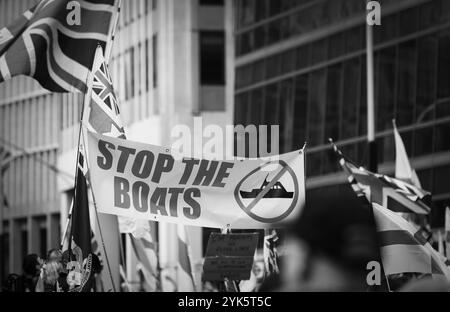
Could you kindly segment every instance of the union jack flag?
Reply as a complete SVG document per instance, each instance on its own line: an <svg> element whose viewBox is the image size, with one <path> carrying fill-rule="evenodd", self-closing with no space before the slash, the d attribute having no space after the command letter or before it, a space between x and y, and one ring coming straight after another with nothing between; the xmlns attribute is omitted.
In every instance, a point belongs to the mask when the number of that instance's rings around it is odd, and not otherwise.
<svg viewBox="0 0 450 312"><path fill-rule="evenodd" d="M118 102L115 94L111 77L105 60L103 56L103 51L101 47L98 47L93 67L93 74L92 91L88 100L83 119L87 124L90 131L114 137L125 138L125 131L121 120Z"/></svg>
<svg viewBox="0 0 450 312"><path fill-rule="evenodd" d="M376 174L369 171L362 167L358 167L346 158L333 142L333 148L339 158L340 165L348 175L348 179L353 189L359 196L361 191L365 196L372 206L376 206L384 207L394 212L405 213L413 213L421 215L429 214L431 210L431 194L407 182L384 175L380 174Z"/></svg>
<svg viewBox="0 0 450 312"><path fill-rule="evenodd" d="M9 26L0 29L0 82L19 75L31 76L35 79L46 89L52 92L73 92L77 91L86 92L87 88L86 80L94 58L94 53L97 45L106 46L112 32L112 23L115 10L115 0L90 0L76 1L79 6L80 23L69 22L68 14L73 10L68 9L69 0L42 0L35 6L24 13Z"/></svg>

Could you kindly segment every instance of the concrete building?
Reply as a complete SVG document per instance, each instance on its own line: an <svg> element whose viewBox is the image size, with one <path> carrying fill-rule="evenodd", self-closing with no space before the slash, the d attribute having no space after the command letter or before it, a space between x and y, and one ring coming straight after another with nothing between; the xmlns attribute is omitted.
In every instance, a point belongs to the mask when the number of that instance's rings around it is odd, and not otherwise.
<svg viewBox="0 0 450 312"><path fill-rule="evenodd" d="M110 68L128 139L169 147L174 139L171 135L173 125L185 124L193 129L194 117L202 117L203 125L216 124L223 126L232 123L232 101L227 99L225 84L233 77L226 70L225 54L232 58L231 49L226 52L225 13L225 1L215 0L135 0L122 2L122 9L110 64ZM1 138L25 149L32 154L25 156L18 154L10 163L4 179L5 191L9 204L3 211L3 240L5 244L5 272L20 272L23 256L30 252L44 253L48 248L58 246L73 194L73 180L79 124L83 94L50 94L40 88L31 78L19 77L0 85ZM176 280L178 243L175 224L156 224L156 230L165 291L173 289L170 280ZM7 24L36 1L0 0L0 27ZM196 279L200 279L199 271L203 254L203 242L202 229L191 227L189 233L192 249L193 264L197 270ZM135 269L136 263L130 245L125 241L126 249L127 275L130 282L138 288L138 276ZM38 156L50 164L56 165L62 173L58 174L36 160Z"/></svg>
<svg viewBox="0 0 450 312"><path fill-rule="evenodd" d="M366 109L366 62L365 39L366 15L365 0L284 0L280 1L260 0L235 0L234 5L235 76L234 124L280 124L280 150L287 151L301 148L308 141L307 161L307 189L319 189L331 184L345 183L345 179L327 141L330 136L341 145L343 152L360 164L367 164L368 159ZM450 50L450 2L445 0L381 1L381 25L374 28L376 127L376 137L378 144L379 172L393 174L395 153L391 119L395 118L407 149L424 189L431 191L438 208L433 212L432 223L436 226L443 226L443 207L450 204L450 190L448 179L450 172L450 75L448 69Z"/></svg>

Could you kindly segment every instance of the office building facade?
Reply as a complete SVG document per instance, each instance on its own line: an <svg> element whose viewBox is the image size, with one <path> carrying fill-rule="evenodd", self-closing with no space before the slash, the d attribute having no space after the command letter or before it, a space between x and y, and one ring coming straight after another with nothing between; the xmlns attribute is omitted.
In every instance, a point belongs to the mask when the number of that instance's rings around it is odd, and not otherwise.
<svg viewBox="0 0 450 312"><path fill-rule="evenodd" d="M109 66L119 103L127 137L132 140L170 147L175 138L171 135L172 127L182 124L193 129L194 117L201 117L203 125L214 124L222 126L232 124L231 101L226 99L227 81L226 62L225 1L211 0L134 0L122 2L121 14ZM5 251L4 273L20 273L23 257L29 253L43 254L50 248L58 247L65 225L73 193L77 143L83 98L83 94L52 94L47 92L31 79L26 77L18 77L0 84L0 125L2 142L8 142L14 157L10 161L3 182L9 207L3 207L2 229ZM177 278L178 239L175 224L153 224L154 238L158 241L159 255L164 290L175 290ZM0 0L0 28L8 24L37 1ZM199 281L203 253L201 228L188 227L195 278ZM137 262L127 238L124 238L126 275L134 290L139 290L139 276L136 269ZM27 150L24 156L17 151L19 147Z"/></svg>
<svg viewBox="0 0 450 312"><path fill-rule="evenodd" d="M280 124L280 150L285 152L301 148L307 141L307 188L313 189L346 181L329 145L328 138L333 138L350 158L363 165L368 164L367 127L366 63L366 2L357 0L324 0L281 1L237 0L233 2L235 57L234 124ZM432 192L434 200L439 208L433 222L437 226L443 226L442 208L450 203L450 190L448 179L450 172L450 75L448 69L450 50L450 2L443 0L381 1L381 26L374 26L375 116L379 171L390 174L394 173L395 149L391 123L394 118L403 138L407 150L424 188Z"/></svg>

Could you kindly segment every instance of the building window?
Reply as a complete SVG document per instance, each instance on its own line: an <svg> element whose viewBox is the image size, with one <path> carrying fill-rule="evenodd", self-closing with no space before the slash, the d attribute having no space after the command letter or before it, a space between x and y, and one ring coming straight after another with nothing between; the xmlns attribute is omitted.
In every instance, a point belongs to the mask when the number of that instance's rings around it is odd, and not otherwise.
<svg viewBox="0 0 450 312"><path fill-rule="evenodd" d="M200 0L199 3L200 5L205 6L222 6L224 5L224 1L222 0Z"/></svg>
<svg viewBox="0 0 450 312"><path fill-rule="evenodd" d="M155 88L157 87L158 75L158 62L157 64L158 56L158 43L157 36L155 33L152 38L152 58L153 78L153 87Z"/></svg>
<svg viewBox="0 0 450 312"><path fill-rule="evenodd" d="M225 40L223 31L200 31L200 80L202 85L224 85L225 81Z"/></svg>
<svg viewBox="0 0 450 312"><path fill-rule="evenodd" d="M39 229L39 244L40 242L39 251L41 256L45 256L47 252L47 229L44 227L43 227Z"/></svg>

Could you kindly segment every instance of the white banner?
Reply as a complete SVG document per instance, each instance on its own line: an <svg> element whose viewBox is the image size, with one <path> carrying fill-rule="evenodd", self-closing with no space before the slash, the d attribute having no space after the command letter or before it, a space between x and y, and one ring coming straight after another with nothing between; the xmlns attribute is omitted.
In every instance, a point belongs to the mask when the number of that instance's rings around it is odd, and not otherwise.
<svg viewBox="0 0 450 312"><path fill-rule="evenodd" d="M304 167L304 151L300 150L270 158L250 159L231 161L221 161L187 158L176 160L172 157L169 149L131 141L113 138L88 132L88 157L90 180L99 212L143 219L205 227L219 228L252 229L280 227L285 222L296 217L304 206L305 198Z"/></svg>

